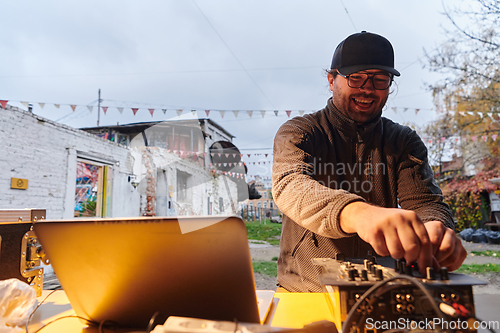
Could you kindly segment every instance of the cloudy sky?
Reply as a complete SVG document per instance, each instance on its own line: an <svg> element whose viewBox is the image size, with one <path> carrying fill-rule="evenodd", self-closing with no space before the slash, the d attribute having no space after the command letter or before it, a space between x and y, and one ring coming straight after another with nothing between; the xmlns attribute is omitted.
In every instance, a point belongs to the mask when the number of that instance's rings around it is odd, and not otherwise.
<svg viewBox="0 0 500 333"><path fill-rule="evenodd" d="M403 74L397 80L385 111L386 116L398 122L415 122L422 125L436 116L430 92L424 87L439 77L423 68L425 48L430 53L444 41L442 26L449 25L442 13L443 3L435 0L406 1L396 0L251 0L128 0L86 1L27 0L3 2L0 26L0 99L26 109L22 102L33 103L33 113L75 127L97 126L97 89L101 89L102 106L108 106L105 116L101 111L100 126L175 118L179 109L185 115L196 109L197 117L206 117L205 110L210 110L209 116L235 136L234 142L244 154L263 154L259 157L247 158L247 162L261 160L270 162L273 137L280 124L288 119L287 110L291 117L299 115L299 110L309 113L324 107L329 94L324 69L328 68L336 45L350 34L364 30L381 34L392 42L396 53L396 68ZM262 166L250 168L250 174L271 175ZM452 4L451 0L443 0L444 5ZM140 108L134 117L132 108ZM154 109L153 116L147 109ZM92 113L87 106L93 106Z"/></svg>

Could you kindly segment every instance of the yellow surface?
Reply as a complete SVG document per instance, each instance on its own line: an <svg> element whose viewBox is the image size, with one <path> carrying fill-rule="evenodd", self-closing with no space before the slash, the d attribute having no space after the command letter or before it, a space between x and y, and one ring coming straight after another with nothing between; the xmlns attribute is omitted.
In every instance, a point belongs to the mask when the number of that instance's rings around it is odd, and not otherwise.
<svg viewBox="0 0 500 333"><path fill-rule="evenodd" d="M333 317L329 310L324 293L298 293L278 292L275 293L272 307L268 315L267 323L274 327L278 327L301 328L305 325L318 321L325 320L333 321ZM30 322L29 328L29 332L34 332L43 326L48 325L42 332L47 333L54 332L81 333L79 332L91 333L98 332L98 327L89 327L83 322L76 318L63 318L51 323L53 321L61 317L75 315L64 291L60 290L50 294L51 290L44 290L41 297L38 298L40 303L47 295L50 295L35 313Z"/></svg>
<svg viewBox="0 0 500 333"><path fill-rule="evenodd" d="M280 327L301 328L305 325L318 321L325 320L333 321L333 316L330 311L324 293L291 293L277 292L274 297L274 307L271 311L268 321L274 327Z"/></svg>
<svg viewBox="0 0 500 333"><path fill-rule="evenodd" d="M44 303L37 309L30 321L30 325L28 327L28 332L33 332L50 323L50 325L43 329L43 333L52 332L83 332L84 328L87 326L77 318L66 318L60 319L51 324L51 322L61 317L70 316L75 316L75 313L72 308L64 291L58 290L51 294L52 290L43 290L42 295L36 299L41 302L45 299Z"/></svg>

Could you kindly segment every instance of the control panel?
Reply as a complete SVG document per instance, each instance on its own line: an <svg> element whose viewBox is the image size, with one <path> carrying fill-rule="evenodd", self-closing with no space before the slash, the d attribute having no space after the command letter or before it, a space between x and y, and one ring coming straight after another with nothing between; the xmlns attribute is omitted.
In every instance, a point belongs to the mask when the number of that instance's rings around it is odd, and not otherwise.
<svg viewBox="0 0 500 333"><path fill-rule="evenodd" d="M484 281L462 274L451 273L444 267L437 270L427 266L424 277L420 274L416 263L409 264L404 261L383 257L352 258L346 259L341 254L334 258L317 258L312 260L314 264L322 266L323 273L318 278L324 289L337 326L342 328L344 333L353 332L367 332L374 333L378 331L415 329L424 330L457 331L464 332L473 331L473 325L463 324L464 321L474 320L475 314L472 286L486 284Z"/></svg>

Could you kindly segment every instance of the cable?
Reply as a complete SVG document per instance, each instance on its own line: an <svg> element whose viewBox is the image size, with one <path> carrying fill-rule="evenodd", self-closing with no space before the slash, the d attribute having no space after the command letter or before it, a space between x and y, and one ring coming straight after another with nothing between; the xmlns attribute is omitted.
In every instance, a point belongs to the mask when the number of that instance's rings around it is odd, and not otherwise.
<svg viewBox="0 0 500 333"><path fill-rule="evenodd" d="M49 293L33 310L28 318L27 323L26 321L25 329L27 333L29 333L28 326L33 316L36 311L47 299L50 296L56 291L62 289L55 289Z"/></svg>
<svg viewBox="0 0 500 333"><path fill-rule="evenodd" d="M355 25L349 13L342 0L340 0L341 3L344 8L345 11L355 31L359 31L358 30Z"/></svg>
<svg viewBox="0 0 500 333"><path fill-rule="evenodd" d="M49 322L32 333L37 333L39 332L50 325L60 320L70 318L75 318L86 321L87 323L92 324L94 323L92 322L87 319L80 316L74 315L67 315L69 316L65 316L59 317ZM26 329L26 333L29 333L28 330L29 329Z"/></svg>
<svg viewBox="0 0 500 333"><path fill-rule="evenodd" d="M420 289L430 302L432 307L437 315L444 321L445 319L441 311L435 301L433 297L421 282L416 279L412 277L406 276L401 275L390 278L380 282L374 285L363 294L350 310L344 323L342 329L342 333L347 333L351 331L352 322L357 310L364 301L373 293L375 297L373 298L372 302L374 302L379 296L387 291L385 288L379 293L374 293L386 284L393 281L398 280L405 280L416 286ZM359 323L356 325L359 326Z"/></svg>

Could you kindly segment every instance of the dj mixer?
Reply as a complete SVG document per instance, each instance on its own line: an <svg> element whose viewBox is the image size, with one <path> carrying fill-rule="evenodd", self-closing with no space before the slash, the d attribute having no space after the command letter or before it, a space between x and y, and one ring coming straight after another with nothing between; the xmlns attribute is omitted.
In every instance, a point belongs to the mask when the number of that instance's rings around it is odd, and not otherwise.
<svg viewBox="0 0 500 333"><path fill-rule="evenodd" d="M427 267L425 276L420 275L416 264L408 264L404 261L385 257L348 258L339 255L335 258L313 258L313 263L322 267L323 274L318 277L325 291L337 328L342 328L342 332L371 333L386 331L401 331L412 330L462 332L474 332L475 311L472 286L486 284L486 282L466 275L448 272L445 267L436 272L432 267Z"/></svg>

